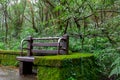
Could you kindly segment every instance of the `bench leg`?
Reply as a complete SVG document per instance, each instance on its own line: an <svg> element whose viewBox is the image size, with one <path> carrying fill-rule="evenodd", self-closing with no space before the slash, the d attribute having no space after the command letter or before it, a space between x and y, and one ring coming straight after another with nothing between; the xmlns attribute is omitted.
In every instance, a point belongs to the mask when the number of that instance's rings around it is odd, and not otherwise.
<svg viewBox="0 0 120 80"><path fill-rule="evenodd" d="M21 75L32 74L32 69L33 63L31 62L22 62L21 60L19 67L20 76Z"/></svg>

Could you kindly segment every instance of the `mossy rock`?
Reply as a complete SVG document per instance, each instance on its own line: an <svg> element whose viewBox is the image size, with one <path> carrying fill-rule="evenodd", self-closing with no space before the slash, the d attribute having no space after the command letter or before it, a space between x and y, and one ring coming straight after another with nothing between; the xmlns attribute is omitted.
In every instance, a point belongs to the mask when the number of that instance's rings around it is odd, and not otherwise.
<svg viewBox="0 0 120 80"><path fill-rule="evenodd" d="M74 53L69 55L64 55L48 56L39 56L41 57L36 56L35 59L34 64L38 66L38 80L98 80L98 79L95 67L94 60L95 62L94 57L94 55L92 54L84 53L86 54L78 53Z"/></svg>

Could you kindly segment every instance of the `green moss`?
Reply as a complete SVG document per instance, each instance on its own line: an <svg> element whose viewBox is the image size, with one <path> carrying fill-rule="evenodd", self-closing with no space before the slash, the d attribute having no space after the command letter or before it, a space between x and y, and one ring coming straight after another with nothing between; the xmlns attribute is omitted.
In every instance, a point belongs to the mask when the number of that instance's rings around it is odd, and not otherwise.
<svg viewBox="0 0 120 80"><path fill-rule="evenodd" d="M13 55L20 55L21 52L19 51L5 50L0 50L0 54L4 54ZM26 53L27 52L24 52L24 56Z"/></svg>
<svg viewBox="0 0 120 80"><path fill-rule="evenodd" d="M34 64L40 65L53 66L64 66L60 64L63 62L61 61L66 61L67 60L68 61L72 59L73 60L83 58L83 57L86 58L93 56L93 54L86 54L78 53L74 53L70 55L63 55L49 56L36 56L35 59Z"/></svg>
<svg viewBox="0 0 120 80"><path fill-rule="evenodd" d="M16 51L6 50L8 51L4 50L0 50L0 64L2 65L9 66L7 65L12 66L18 66L18 61L16 60L16 56L19 56L20 55L20 51Z"/></svg>
<svg viewBox="0 0 120 80"><path fill-rule="evenodd" d="M42 66L37 69L39 69L38 72L40 74L36 75L38 76L38 80L59 80L60 78L60 69L58 68L50 67L52 68L48 67L42 67ZM46 73L46 71L47 71L47 72Z"/></svg>
<svg viewBox="0 0 120 80"><path fill-rule="evenodd" d="M96 73L97 71L96 70L94 60L95 62L94 57L94 55L93 54L89 54L85 53L87 54L78 53L74 53L70 55L65 55L49 56L35 57L35 61L34 62L37 66L38 64L39 69L38 70L38 80L98 80L97 73Z"/></svg>

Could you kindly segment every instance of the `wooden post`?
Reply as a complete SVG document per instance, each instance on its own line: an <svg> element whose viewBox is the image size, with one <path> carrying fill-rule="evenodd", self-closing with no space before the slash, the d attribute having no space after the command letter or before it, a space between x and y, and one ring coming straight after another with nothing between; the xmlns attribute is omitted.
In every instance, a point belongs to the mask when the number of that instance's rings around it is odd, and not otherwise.
<svg viewBox="0 0 120 80"><path fill-rule="evenodd" d="M33 63L32 62L28 62L20 61L19 72L20 70L19 74L20 72L20 75L32 74L32 69Z"/></svg>
<svg viewBox="0 0 120 80"><path fill-rule="evenodd" d="M66 33L64 36L63 34L63 47L65 51L65 54L68 54L69 46L69 37Z"/></svg>
<svg viewBox="0 0 120 80"><path fill-rule="evenodd" d="M28 39L28 56L32 56L33 55L32 51L33 47L32 45L33 41L32 37L30 36Z"/></svg>

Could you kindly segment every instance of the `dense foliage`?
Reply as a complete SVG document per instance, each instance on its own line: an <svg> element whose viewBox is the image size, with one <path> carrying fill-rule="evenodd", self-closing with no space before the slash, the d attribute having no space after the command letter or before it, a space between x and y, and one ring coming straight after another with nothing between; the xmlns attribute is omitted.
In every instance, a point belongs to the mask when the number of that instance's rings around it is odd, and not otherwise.
<svg viewBox="0 0 120 80"><path fill-rule="evenodd" d="M33 37L54 36L60 36L66 33L70 35L70 50L74 52L89 52L94 53L99 61L99 63L97 63L100 67L99 72L100 70L102 80L106 79L110 80L111 79L119 79L120 69L120 62L119 58L120 54L120 45L119 47L120 41L120 22L120 14L119 16L120 10L120 1L118 0L0 0L0 49L9 50L9 49L16 50L20 49L20 41L24 38L30 35L35 36Z"/></svg>

